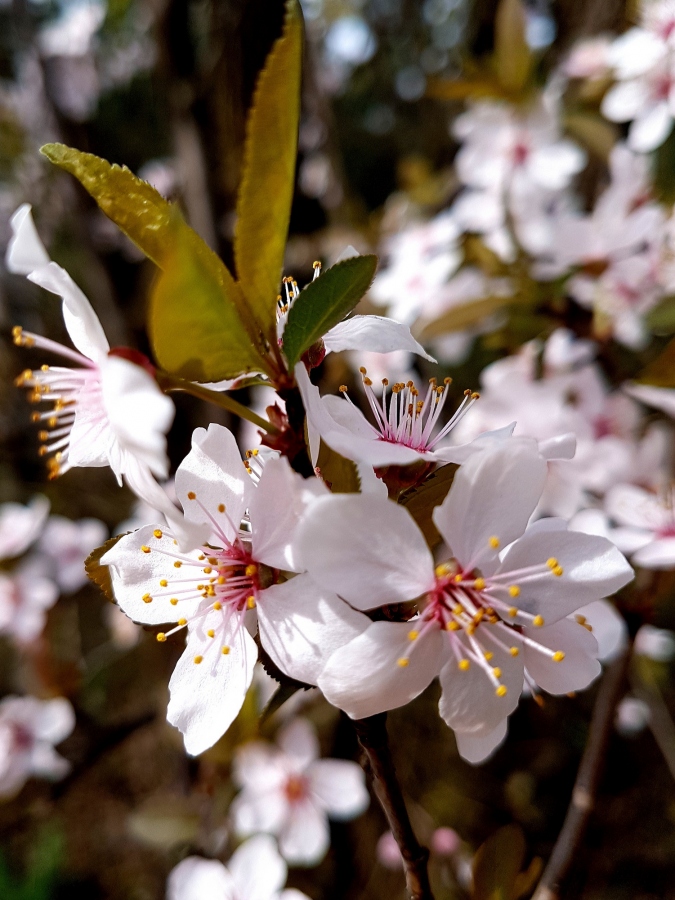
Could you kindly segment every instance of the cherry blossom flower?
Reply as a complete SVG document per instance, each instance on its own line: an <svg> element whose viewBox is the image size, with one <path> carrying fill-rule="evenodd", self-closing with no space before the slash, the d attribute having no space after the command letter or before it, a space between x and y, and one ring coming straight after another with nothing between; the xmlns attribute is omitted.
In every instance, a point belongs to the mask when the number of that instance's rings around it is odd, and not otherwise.
<svg viewBox="0 0 675 900"><path fill-rule="evenodd" d="M664 388L650 385L634 384L625 384L623 389L626 394L646 405L660 410L672 418L675 418L675 389L669 388Z"/></svg>
<svg viewBox="0 0 675 900"><path fill-rule="evenodd" d="M307 896L295 889L282 890L287 876L287 866L279 854L272 838L266 835L257 835L244 843L235 851L228 863L227 867L217 860L209 860L198 857L188 857L178 864L170 873L167 885L167 900L308 900Z"/></svg>
<svg viewBox="0 0 675 900"><path fill-rule="evenodd" d="M432 516L450 552L449 559L436 567L424 538L406 509L387 500L351 494L320 499L307 513L297 535L298 551L308 570L322 587L334 590L356 608L365 610L419 599L419 613L406 622L374 621L356 638L332 654L318 682L327 699L356 719L403 705L423 691L437 674L441 681L440 714L456 734L460 753L471 762L481 761L505 738L508 716L517 706L523 683L557 694L585 688L600 672L594 636L570 616L583 605L613 593L633 578L632 570L618 549L605 539L568 531L561 519L545 519L527 527L546 481L546 464L532 439L514 438L489 445L460 466L447 497Z"/></svg>
<svg viewBox="0 0 675 900"><path fill-rule="evenodd" d="M622 527L608 530L610 538L628 554L635 565L651 569L675 569L675 518L671 492L656 494L636 485L617 484L607 492L604 504L608 516Z"/></svg>
<svg viewBox="0 0 675 900"><path fill-rule="evenodd" d="M2 504L0 508L0 560L21 556L39 536L49 513L50 505L48 499L38 494L26 505L11 502Z"/></svg>
<svg viewBox="0 0 675 900"><path fill-rule="evenodd" d="M29 777L34 776L55 780L65 777L70 768L69 763L55 751L54 746L62 742L73 730L75 723L74 712L69 702L62 698L42 700L32 697L9 696L0 701L0 796L10 797L19 792Z"/></svg>
<svg viewBox="0 0 675 900"><path fill-rule="evenodd" d="M43 630L46 620L46 613L56 602L59 596L59 590L56 584L43 575L41 561L35 557L28 557L14 571L7 573L0 573L0 633L9 635L22 644L27 644L39 636Z"/></svg>
<svg viewBox="0 0 675 900"><path fill-rule="evenodd" d="M108 538L108 530L102 521L90 518L74 521L62 516L50 516L39 541L38 548L47 564L47 572L56 581L63 592L72 593L87 583L87 575L84 566L84 561L91 552Z"/></svg>
<svg viewBox="0 0 675 900"><path fill-rule="evenodd" d="M231 809L235 828L240 837L260 832L268 832L277 836L281 853L288 863L296 865L316 865L324 858L330 843L328 818L344 821L360 815L368 806L369 798L362 769L357 763L345 760L319 759L319 747L314 729L306 719L295 719L282 730L277 739L278 748L262 742L252 742L238 749L235 759L233 778L242 791L233 802Z"/></svg>
<svg viewBox="0 0 675 900"><path fill-rule="evenodd" d="M189 522L208 526L208 542L187 553L178 551L171 530L149 525L121 538L101 561L110 567L114 592L121 609L135 621L153 625L175 622L175 626L157 636L160 642L187 627L187 644L170 681L169 721L183 732L187 751L195 756L220 739L238 713L252 678L258 651L251 635L258 628L262 645L283 672L303 682L315 684L327 654L359 632L362 617L333 594L318 587L306 573L281 581L280 572L301 573L292 539L301 513L326 490L318 479L306 481L291 470L286 458L272 458L266 463L257 484L245 470L234 436L225 428L213 423L208 430L198 429L193 434L192 449L176 472L176 492Z"/></svg>

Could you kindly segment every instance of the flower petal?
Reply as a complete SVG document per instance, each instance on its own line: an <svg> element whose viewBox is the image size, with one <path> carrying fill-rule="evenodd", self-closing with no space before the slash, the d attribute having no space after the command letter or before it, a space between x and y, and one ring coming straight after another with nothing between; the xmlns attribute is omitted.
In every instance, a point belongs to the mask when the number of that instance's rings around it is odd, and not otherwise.
<svg viewBox="0 0 675 900"><path fill-rule="evenodd" d="M434 583L433 559L420 530L405 509L389 500L370 495L343 494L325 497L313 504L298 529L296 540L299 559L319 585L340 595L358 609L367 610L390 603L404 602L413 599L431 588Z"/></svg>
<svg viewBox="0 0 675 900"><path fill-rule="evenodd" d="M302 682L315 685L330 655L362 632L371 622L366 616L354 610L332 592L318 586L308 574L301 574L282 584L274 585L260 593L258 605L258 621L261 644L270 655L277 666L290 677Z"/></svg>
<svg viewBox="0 0 675 900"><path fill-rule="evenodd" d="M217 860L209 860L193 856L183 860L170 872L167 884L167 900L203 900L208 897L212 900L236 900L234 881L225 866Z"/></svg>
<svg viewBox="0 0 675 900"><path fill-rule="evenodd" d="M575 621L565 618L549 626L541 628L525 628L524 632L526 636L551 649L552 653L560 650L565 655L561 662L556 662L550 657L526 645L523 648L525 667L536 683L544 690L552 694L564 694L586 688L601 672L601 666L598 660L598 645L594 636L582 625Z"/></svg>
<svg viewBox="0 0 675 900"><path fill-rule="evenodd" d="M357 763L348 760L320 759L312 764L307 774L310 780L310 788L319 805L323 808L331 819L345 821L354 818L364 812L370 801L363 770Z"/></svg>
<svg viewBox="0 0 675 900"><path fill-rule="evenodd" d="M282 855L290 865L316 866L324 857L330 845L330 836L327 816L310 801L306 801L293 806L291 815L279 837L279 848Z"/></svg>
<svg viewBox="0 0 675 900"><path fill-rule="evenodd" d="M411 643L409 636L412 624L379 621L371 624L361 635L332 655L317 683L328 701L344 711L352 718L362 718L405 705L421 693L438 673L443 663L443 638L439 630L435 629ZM409 653L409 665L401 666L398 662Z"/></svg>
<svg viewBox="0 0 675 900"><path fill-rule="evenodd" d="M33 221L30 204L22 204L13 214L9 222L12 232L12 236L8 244L5 259L5 264L8 271L16 274L27 275L36 269L48 264L50 259L38 234Z"/></svg>
<svg viewBox="0 0 675 900"><path fill-rule="evenodd" d="M656 540L640 548L632 555L632 559L635 565L653 569L668 569L675 568L675 537L669 537Z"/></svg>
<svg viewBox="0 0 675 900"><path fill-rule="evenodd" d="M472 764L480 764L489 758L502 743L506 737L508 729L508 719L504 718L493 730L479 736L455 731L455 736L459 753L462 758Z"/></svg>
<svg viewBox="0 0 675 900"><path fill-rule="evenodd" d="M274 895L282 888L286 879L287 867L277 850L274 839L267 835L256 835L239 847L232 856L228 864L231 875L236 887L237 900L273 900ZM208 895L204 894L201 900L212 900Z"/></svg>
<svg viewBox="0 0 675 900"><path fill-rule="evenodd" d="M671 132L673 125L673 116L667 103L660 102L655 105L642 111L633 121L628 131L628 146L636 152L650 152L661 146Z"/></svg>
<svg viewBox="0 0 675 900"><path fill-rule="evenodd" d="M431 362L436 362L413 337L408 326L387 317L371 315L356 315L331 328L323 337L326 352L336 352L346 350L358 350L383 353L405 350L421 356Z"/></svg>
<svg viewBox="0 0 675 900"><path fill-rule="evenodd" d="M308 720L301 718L296 718L284 727L277 738L277 744L288 758L297 772L302 772L320 756L319 744L315 729Z"/></svg>

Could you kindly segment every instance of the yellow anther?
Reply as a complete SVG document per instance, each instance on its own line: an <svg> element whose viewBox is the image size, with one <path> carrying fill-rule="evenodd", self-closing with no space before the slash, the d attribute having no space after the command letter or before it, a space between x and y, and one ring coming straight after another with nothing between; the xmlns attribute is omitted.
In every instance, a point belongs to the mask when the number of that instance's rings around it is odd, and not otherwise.
<svg viewBox="0 0 675 900"><path fill-rule="evenodd" d="M321 262L317 260L316 259L313 263L313 267L314 269L322 267L321 266Z"/></svg>
<svg viewBox="0 0 675 900"><path fill-rule="evenodd" d="M211 567L208 566L203 568L203 572L206 574L210 574L213 571Z"/></svg>
<svg viewBox="0 0 675 900"><path fill-rule="evenodd" d="M562 651L557 651L553 654L552 658L554 662L559 662L563 661L565 657L565 653Z"/></svg>
<svg viewBox="0 0 675 900"><path fill-rule="evenodd" d="M192 491L188 492L187 496L189 500L193 500L196 499L196 493Z"/></svg>
<svg viewBox="0 0 675 900"><path fill-rule="evenodd" d="M363 375L365 375L367 373L367 369L365 367L361 366L359 369L359 372Z"/></svg>
<svg viewBox="0 0 675 900"><path fill-rule="evenodd" d="M460 583L463 579L463 577L461 573L459 573L455 575L453 579L455 583Z"/></svg>
<svg viewBox="0 0 675 900"><path fill-rule="evenodd" d="M581 625L585 625L587 620L585 616L578 614L575 617L576 622Z"/></svg>
<svg viewBox="0 0 675 900"><path fill-rule="evenodd" d="M443 577L451 573L451 568L446 563L438 565L435 569L435 573L436 577Z"/></svg>
<svg viewBox="0 0 675 900"><path fill-rule="evenodd" d="M180 618L177 623L181 627L186 625L187 623L187 619L185 618Z"/></svg>
<svg viewBox="0 0 675 900"><path fill-rule="evenodd" d="M217 559L216 557L209 557L208 559L208 563L213 566L214 565L216 565L218 560Z"/></svg>
<svg viewBox="0 0 675 900"><path fill-rule="evenodd" d="M519 654L519 648L515 646L512 646L509 650L510 653L512 657L517 657Z"/></svg>
<svg viewBox="0 0 675 900"><path fill-rule="evenodd" d="M160 579L160 583L159 581L160 586L165 587L169 586L168 585L168 583L167 579Z"/></svg>
<svg viewBox="0 0 675 900"><path fill-rule="evenodd" d="M143 553L150 553L150 547L144 545L140 548Z"/></svg>
<svg viewBox="0 0 675 900"><path fill-rule="evenodd" d="M464 608L459 604L452 609L453 614L457 616L462 614L464 612Z"/></svg>
<svg viewBox="0 0 675 900"><path fill-rule="evenodd" d="M251 595L247 599L247 608L250 609L254 609L256 605L255 597Z"/></svg>
<svg viewBox="0 0 675 900"><path fill-rule="evenodd" d="M348 388L347 385L343 385L345 384L339 386L339 392L343 393L347 393L348 392Z"/></svg>
<svg viewBox="0 0 675 900"><path fill-rule="evenodd" d="M486 584L485 580L481 577L474 580L474 588L479 591L485 590Z"/></svg>
<svg viewBox="0 0 675 900"><path fill-rule="evenodd" d="M215 635L215 631L213 629L209 629L207 632L207 636L212 639Z"/></svg>
<svg viewBox="0 0 675 900"><path fill-rule="evenodd" d="M555 569L559 564L557 559L553 557L552 557L547 560L546 565L551 569Z"/></svg>
<svg viewBox="0 0 675 900"><path fill-rule="evenodd" d="M480 398L480 396L479 392L475 392L475 391L470 394L472 400L476 400Z"/></svg>
<svg viewBox="0 0 675 900"><path fill-rule="evenodd" d="M495 667L492 671L493 675L497 678L501 678L502 673L501 669L499 667Z"/></svg>
<svg viewBox="0 0 675 900"><path fill-rule="evenodd" d="M458 666L459 670L464 671L468 671L470 667L470 661L467 659L463 659L459 661Z"/></svg>
<svg viewBox="0 0 675 900"><path fill-rule="evenodd" d="M220 513L224 513L225 511L225 505L221 503L221 504L218 505L218 512Z"/></svg>
<svg viewBox="0 0 675 900"><path fill-rule="evenodd" d="M221 651L223 655L228 655L230 652L230 647L226 645L222 647L222 651Z"/></svg>
<svg viewBox="0 0 675 900"><path fill-rule="evenodd" d="M158 633L156 636L156 640L159 642L164 642L168 639L167 638L165 633Z"/></svg>
<svg viewBox="0 0 675 900"><path fill-rule="evenodd" d="M452 620L447 622L446 629L450 631L456 631L461 630L461 626L456 621Z"/></svg>
<svg viewBox="0 0 675 900"><path fill-rule="evenodd" d="M218 601L216 601L213 605L213 607L212 608L217 611L221 610L222 608L222 604Z"/></svg>
<svg viewBox="0 0 675 900"><path fill-rule="evenodd" d="M217 583L220 585L222 585L226 583L226 577L222 575L220 575L217 579Z"/></svg>
<svg viewBox="0 0 675 900"><path fill-rule="evenodd" d="M49 452L47 447L45 446L40 446L38 451L38 455L41 457L46 455Z"/></svg>
<svg viewBox="0 0 675 900"><path fill-rule="evenodd" d="M494 653L490 651L485 651L484 654L484 658L487 660L485 661L489 661L494 657Z"/></svg>
<svg viewBox="0 0 675 900"><path fill-rule="evenodd" d="M510 607L508 611L508 615L512 618L515 618L518 614L518 609L515 607Z"/></svg>
<svg viewBox="0 0 675 900"><path fill-rule="evenodd" d="M49 438L49 433L46 431L39 431L38 434L38 439L41 441L47 441Z"/></svg>
<svg viewBox="0 0 675 900"><path fill-rule="evenodd" d="M159 529L155 529L153 532L154 537L157 539L161 539L163 536L163 532Z"/></svg>
<svg viewBox="0 0 675 900"><path fill-rule="evenodd" d="M520 586L514 584L514 585L509 586L508 590L509 594L513 599L519 596L521 592Z"/></svg>
<svg viewBox="0 0 675 900"><path fill-rule="evenodd" d="M142 597L143 602L147 604L151 603L153 598L152 597L149 593L145 593Z"/></svg>
<svg viewBox="0 0 675 900"><path fill-rule="evenodd" d="M170 604L174 606L176 606L178 603L178 598L171 598L170 600Z"/></svg>
<svg viewBox="0 0 675 900"><path fill-rule="evenodd" d="M533 625L537 627L542 627L544 624L544 620L542 616L538 615L534 617L533 621Z"/></svg>
<svg viewBox="0 0 675 900"><path fill-rule="evenodd" d="M179 568L182 567L182 562L179 560L178 560L173 563L173 564L175 568Z"/></svg>
<svg viewBox="0 0 675 900"><path fill-rule="evenodd" d="M369 377L365 377L363 380L364 385L367 386L372 386L372 381Z"/></svg>
<svg viewBox="0 0 675 900"><path fill-rule="evenodd" d="M445 385L449 385L451 384L453 379L449 376L444 378L444 383Z"/></svg>
<svg viewBox="0 0 675 900"><path fill-rule="evenodd" d="M557 566L552 569L553 574L558 577L562 576L564 571L562 567L561 566Z"/></svg>
<svg viewBox="0 0 675 900"><path fill-rule="evenodd" d="M497 687L496 691L496 695L499 697L503 697L508 693L507 688L506 686L502 684Z"/></svg>
<svg viewBox="0 0 675 900"><path fill-rule="evenodd" d="M197 655L196 657L195 655L193 662L196 664L200 664L203 660L203 656L199 655Z"/></svg>
<svg viewBox="0 0 675 900"><path fill-rule="evenodd" d="M413 641L417 639L419 635L419 631L415 630L411 630L408 634L408 636L409 640Z"/></svg>
<svg viewBox="0 0 675 900"><path fill-rule="evenodd" d="M245 575L248 577L252 577L256 575L258 570L256 564L248 564L245 569Z"/></svg>
<svg viewBox="0 0 675 900"><path fill-rule="evenodd" d="M397 663L399 667L404 668L408 666L409 664L409 659L402 657L397 660Z"/></svg>
<svg viewBox="0 0 675 900"><path fill-rule="evenodd" d="M496 549L500 546L500 542L499 538L495 536L491 536L488 542L490 546L494 549Z"/></svg>

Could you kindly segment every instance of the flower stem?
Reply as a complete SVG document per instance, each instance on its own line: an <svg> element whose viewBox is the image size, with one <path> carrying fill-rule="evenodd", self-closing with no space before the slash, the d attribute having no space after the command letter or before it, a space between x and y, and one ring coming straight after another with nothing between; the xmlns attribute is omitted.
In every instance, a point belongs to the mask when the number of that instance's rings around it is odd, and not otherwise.
<svg viewBox="0 0 675 900"><path fill-rule="evenodd" d="M557 900L561 883L570 869L576 852L582 840L589 818L594 806L599 780L617 705L621 698L631 655L632 645L628 645L622 652L607 668L600 685L593 710L588 739L577 774L569 807L561 830L532 900Z"/></svg>
<svg viewBox="0 0 675 900"><path fill-rule="evenodd" d="M247 407L230 397L227 393L214 391L196 383L157 369L156 378L161 388L167 393L177 391L185 392L225 409L239 417L247 420L270 434L279 434L278 429L267 420L259 416Z"/></svg>
<svg viewBox="0 0 675 900"><path fill-rule="evenodd" d="M427 869L429 850L419 845L411 824L397 777L389 745L386 724L386 712L374 716L354 721L353 724L360 744L367 758L367 768L370 772L375 792L400 851L403 861L407 889L410 900L433 900Z"/></svg>

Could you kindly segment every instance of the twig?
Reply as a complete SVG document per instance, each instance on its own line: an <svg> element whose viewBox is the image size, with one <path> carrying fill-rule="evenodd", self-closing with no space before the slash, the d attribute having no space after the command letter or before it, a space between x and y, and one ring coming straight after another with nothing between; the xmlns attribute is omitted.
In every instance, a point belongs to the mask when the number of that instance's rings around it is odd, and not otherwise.
<svg viewBox="0 0 675 900"><path fill-rule="evenodd" d="M412 828L395 770L389 746L386 724L386 712L370 717L354 721L354 727L360 744L366 755L375 793L387 819L388 823L402 856L408 893L411 900L434 900L429 883L427 867L429 851L420 845Z"/></svg>
<svg viewBox="0 0 675 900"><path fill-rule="evenodd" d="M588 739L579 768L567 814L547 865L531 900L557 900L561 883L567 874L583 837L587 823L594 806L601 771L617 705L620 700L633 646L629 645L608 667L600 684L591 720Z"/></svg>

